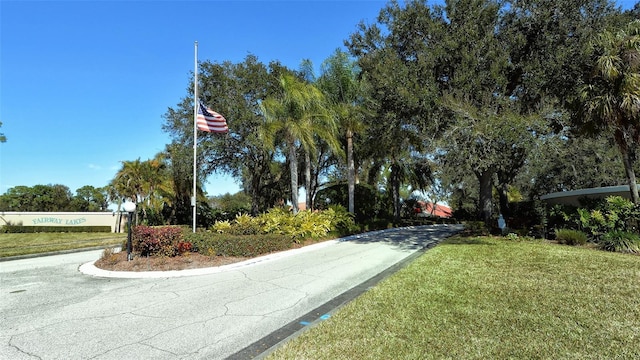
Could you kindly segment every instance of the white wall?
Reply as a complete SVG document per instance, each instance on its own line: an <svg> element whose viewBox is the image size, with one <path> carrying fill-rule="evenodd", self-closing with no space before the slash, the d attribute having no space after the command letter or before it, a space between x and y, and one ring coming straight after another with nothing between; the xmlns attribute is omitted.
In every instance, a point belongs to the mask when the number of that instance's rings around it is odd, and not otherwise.
<svg viewBox="0 0 640 360"><path fill-rule="evenodd" d="M126 222L126 214L121 215L117 212L0 212L0 226L7 224L29 226L110 226L112 232L121 232Z"/></svg>

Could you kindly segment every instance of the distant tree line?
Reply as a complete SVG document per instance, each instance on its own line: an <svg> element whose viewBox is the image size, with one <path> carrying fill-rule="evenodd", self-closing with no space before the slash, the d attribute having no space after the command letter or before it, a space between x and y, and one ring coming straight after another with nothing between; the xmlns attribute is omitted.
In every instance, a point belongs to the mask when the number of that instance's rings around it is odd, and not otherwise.
<svg viewBox="0 0 640 360"><path fill-rule="evenodd" d="M88 185L77 189L74 196L66 185L52 185L18 186L11 188L4 194L0 195L0 211L41 212L96 212L109 211L108 195L105 188L97 188Z"/></svg>

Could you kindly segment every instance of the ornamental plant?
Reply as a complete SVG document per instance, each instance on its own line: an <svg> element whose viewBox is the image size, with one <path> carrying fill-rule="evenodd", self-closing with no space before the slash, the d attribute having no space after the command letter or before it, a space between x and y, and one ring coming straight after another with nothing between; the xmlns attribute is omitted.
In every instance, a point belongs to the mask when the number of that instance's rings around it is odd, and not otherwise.
<svg viewBox="0 0 640 360"><path fill-rule="evenodd" d="M210 230L216 233L221 233L219 234L225 233L229 233L231 229L231 223L227 220L220 220L222 221L217 221L211 226Z"/></svg>
<svg viewBox="0 0 640 360"><path fill-rule="evenodd" d="M610 196L590 210L581 208L578 212L581 226L585 231L589 233L594 240L599 241L605 233L616 231L637 231L637 223L640 213L639 209L631 201L618 196Z"/></svg>
<svg viewBox="0 0 640 360"><path fill-rule="evenodd" d="M556 239L560 244L573 245L582 245L586 244L587 240L587 234L583 232L578 230L568 229L559 229L555 231Z"/></svg>
<svg viewBox="0 0 640 360"><path fill-rule="evenodd" d="M640 254L640 237L638 234L626 231L612 231L604 234L600 243L601 250L626 253L636 254Z"/></svg>
<svg viewBox="0 0 640 360"><path fill-rule="evenodd" d="M274 208L256 217L252 217L246 214L239 214L233 222L221 221L216 222L211 228L212 231L221 234L241 235L274 234L283 235L297 242L307 239L316 239L324 237L331 231L337 231L341 233L350 233L355 232L356 228L353 216L342 207L332 207L327 210L321 211L301 211L295 215L283 208Z"/></svg>
<svg viewBox="0 0 640 360"><path fill-rule="evenodd" d="M132 239L133 251L143 256L161 255L162 256L174 256L178 254L177 245L179 243L183 240L182 230L178 227L173 226L153 227L143 225L132 227Z"/></svg>
<svg viewBox="0 0 640 360"><path fill-rule="evenodd" d="M246 213L240 213L236 215L235 220L231 223L231 227L229 230L230 233L237 235L254 235L260 233L260 229L258 223L255 218Z"/></svg>

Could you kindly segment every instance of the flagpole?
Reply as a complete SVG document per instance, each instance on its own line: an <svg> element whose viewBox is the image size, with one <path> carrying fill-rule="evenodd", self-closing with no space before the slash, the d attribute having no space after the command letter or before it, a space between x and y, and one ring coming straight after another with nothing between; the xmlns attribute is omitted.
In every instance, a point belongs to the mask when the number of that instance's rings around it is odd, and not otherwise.
<svg viewBox="0 0 640 360"><path fill-rule="evenodd" d="M195 47L194 62L194 121L194 125L193 133L194 131L193 158L193 185L191 202L193 214L193 233L197 232L196 231L196 180L197 172L196 168L197 144L197 121L198 99L198 65L197 61L198 57L198 42L195 40L194 49Z"/></svg>

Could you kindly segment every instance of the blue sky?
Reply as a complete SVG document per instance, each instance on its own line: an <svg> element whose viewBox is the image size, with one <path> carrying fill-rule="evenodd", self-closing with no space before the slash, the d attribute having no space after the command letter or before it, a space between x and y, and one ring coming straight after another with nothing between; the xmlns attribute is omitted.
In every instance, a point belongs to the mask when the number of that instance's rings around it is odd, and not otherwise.
<svg viewBox="0 0 640 360"><path fill-rule="evenodd" d="M162 130L162 115L186 96L194 61L194 41L198 41L199 60L240 62L249 54L255 54L264 64L277 59L290 68L297 68L303 59L310 58L317 67L355 31L359 22L373 23L386 1L103 1L0 1L0 119L7 142L0 145L0 194L17 185L60 184L68 186L72 192L85 185L106 186L125 160L146 160L163 150L170 138ZM213 175L207 179L206 190L210 196L239 191L239 185L226 175ZM618 1L623 8L631 8L635 1Z"/></svg>
<svg viewBox="0 0 640 360"><path fill-rule="evenodd" d="M240 62L249 54L254 54L265 64L275 59L292 68L298 68L302 59L309 58L318 66L355 31L359 20L373 23L384 1L90 1L0 1L1 47L0 119L7 142L0 145L0 194L17 185L60 184L68 186L72 192L85 185L106 186L125 160L148 159L163 150L170 138L162 130L162 115L186 96L190 74L194 66L194 41L198 41L199 60ZM239 186L228 176L209 177L206 189L209 195L238 192ZM234 119L227 119L232 127Z"/></svg>

